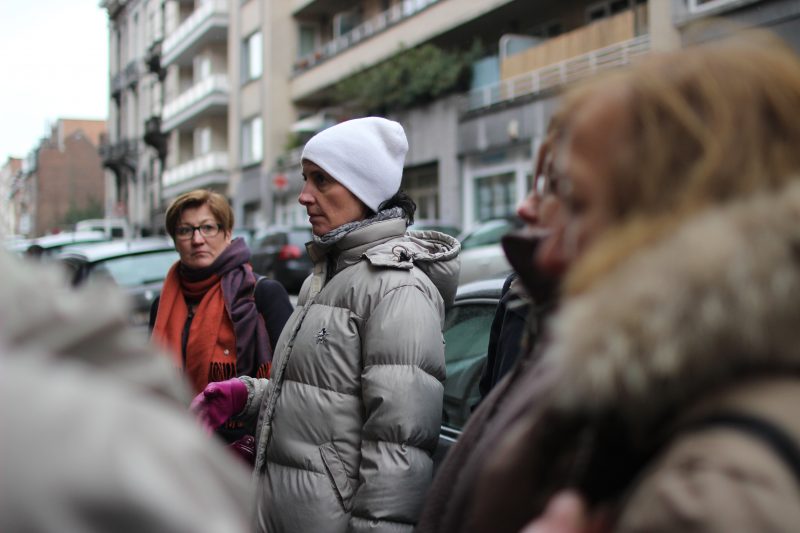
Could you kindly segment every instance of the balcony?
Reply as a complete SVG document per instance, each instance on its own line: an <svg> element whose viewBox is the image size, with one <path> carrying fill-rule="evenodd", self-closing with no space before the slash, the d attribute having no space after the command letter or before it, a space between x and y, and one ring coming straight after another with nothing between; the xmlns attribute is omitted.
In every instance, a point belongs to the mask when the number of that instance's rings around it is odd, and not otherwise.
<svg viewBox="0 0 800 533"><path fill-rule="evenodd" d="M606 47L522 74L485 87L472 90L465 96L460 105L460 112L465 113L483 109L523 97L532 97L559 88L607 69L620 67L629 64L633 58L644 54L650 50L650 35L644 35Z"/></svg>
<svg viewBox="0 0 800 533"><path fill-rule="evenodd" d="M163 41L159 38L149 46L144 61L147 66L148 72L158 75L160 81L163 81L166 75L166 70L162 67L161 63L162 47Z"/></svg>
<svg viewBox="0 0 800 533"><path fill-rule="evenodd" d="M137 84L140 77L141 73L140 65L138 60L131 60L125 67L124 75L125 79L124 82L127 87L131 88L135 88L136 84Z"/></svg>
<svg viewBox="0 0 800 533"><path fill-rule="evenodd" d="M414 15L441 0L405 0L357 26L350 31L324 44L305 56L298 58L294 64L294 72L297 74L309 69L326 60L342 52Z"/></svg>
<svg viewBox="0 0 800 533"><path fill-rule="evenodd" d="M196 158L163 172L162 179L163 193L165 197L174 196L193 189L223 185L227 184L228 168L228 156L226 152L212 152Z"/></svg>
<svg viewBox="0 0 800 533"><path fill-rule="evenodd" d="M162 131L161 124L161 116L155 115L148 118L145 122L145 132L143 138L144 142L156 150L161 160L163 161L167 154L167 135Z"/></svg>
<svg viewBox="0 0 800 533"><path fill-rule="evenodd" d="M187 65L191 64L194 53L198 48L210 42L226 42L228 26L228 0L208 0L197 9L172 33L165 38L163 45L162 66L165 67L174 64Z"/></svg>
<svg viewBox="0 0 800 533"><path fill-rule="evenodd" d="M121 93L125 86L125 76L124 71L120 71L111 76L109 85L111 94L113 98L120 98Z"/></svg>
<svg viewBox="0 0 800 533"><path fill-rule="evenodd" d="M162 129L167 132L179 127L185 130L191 129L199 115L226 113L229 100L229 92L227 74L217 74L209 77L196 84L173 100L164 105L162 120Z"/></svg>
<svg viewBox="0 0 800 533"><path fill-rule="evenodd" d="M98 150L103 166L120 175L124 170L128 170L135 174L137 155L137 141L126 139L111 143L108 138L104 133L100 138L100 144Z"/></svg>

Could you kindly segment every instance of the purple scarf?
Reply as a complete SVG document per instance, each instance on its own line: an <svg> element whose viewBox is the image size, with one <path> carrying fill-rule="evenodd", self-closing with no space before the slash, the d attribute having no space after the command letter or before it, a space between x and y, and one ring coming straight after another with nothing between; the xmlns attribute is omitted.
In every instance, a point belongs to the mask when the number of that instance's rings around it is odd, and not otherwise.
<svg viewBox="0 0 800 533"><path fill-rule="evenodd" d="M236 340L237 362L237 376L247 375L255 378L260 367L271 363L273 354L263 318L257 310L254 296L256 278L248 261L252 254L242 238L235 238L230 243L210 266L199 269L192 269L180 264L179 269L180 276L191 282L203 281L213 275L219 276L226 309L232 322Z"/></svg>

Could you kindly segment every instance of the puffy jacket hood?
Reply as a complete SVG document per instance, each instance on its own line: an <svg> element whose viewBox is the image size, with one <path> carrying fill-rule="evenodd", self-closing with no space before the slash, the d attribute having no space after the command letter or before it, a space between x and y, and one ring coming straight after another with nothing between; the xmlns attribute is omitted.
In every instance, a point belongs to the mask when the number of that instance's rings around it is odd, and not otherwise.
<svg viewBox="0 0 800 533"><path fill-rule="evenodd" d="M398 240L389 241L367 251L364 256L370 263L376 266L409 270L415 266L425 273L438 289L446 307L450 306L455 298L460 270L460 244L457 239L443 233L435 231L408 231L405 236Z"/></svg>
<svg viewBox="0 0 800 533"><path fill-rule="evenodd" d="M324 260L327 255L334 259L333 269L337 272L364 258L377 267L409 270L415 266L428 276L439 292L446 307L454 302L460 270L460 244L458 240L448 235L435 231L406 231L405 219L397 218L368 224L352 231L330 248L325 248L314 242L307 245L310 256L315 263Z"/></svg>

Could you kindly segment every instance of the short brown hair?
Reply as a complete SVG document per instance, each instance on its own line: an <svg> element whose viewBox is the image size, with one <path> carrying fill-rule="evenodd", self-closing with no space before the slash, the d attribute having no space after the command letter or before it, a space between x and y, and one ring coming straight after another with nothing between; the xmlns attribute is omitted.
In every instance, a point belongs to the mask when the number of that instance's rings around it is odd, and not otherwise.
<svg viewBox="0 0 800 533"><path fill-rule="evenodd" d="M188 208L195 208L204 205L208 205L212 213L224 232L229 233L232 231L234 223L234 215L229 202L224 196L216 192L205 189L198 189L183 194L179 196L171 203L166 212L165 219L166 232L174 239L177 226L183 211Z"/></svg>

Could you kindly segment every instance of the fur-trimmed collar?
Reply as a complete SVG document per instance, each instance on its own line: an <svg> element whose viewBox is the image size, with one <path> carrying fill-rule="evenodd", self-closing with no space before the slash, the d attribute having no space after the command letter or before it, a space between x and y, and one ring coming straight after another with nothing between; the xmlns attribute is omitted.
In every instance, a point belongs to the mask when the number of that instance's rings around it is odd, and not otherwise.
<svg viewBox="0 0 800 533"><path fill-rule="evenodd" d="M553 324L551 345L544 357L544 364L558 376L552 407L558 412L594 416L615 415L634 434L649 431L654 423L681 405L694 402L705 392L743 377L782 372L800 372L800 184L795 183L776 193L763 195L725 207L712 209L685 223L674 235L637 254L589 292L565 302Z"/></svg>

